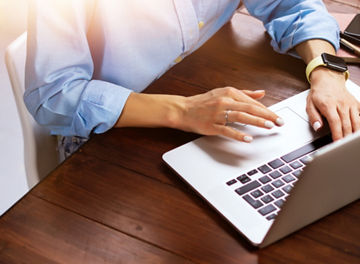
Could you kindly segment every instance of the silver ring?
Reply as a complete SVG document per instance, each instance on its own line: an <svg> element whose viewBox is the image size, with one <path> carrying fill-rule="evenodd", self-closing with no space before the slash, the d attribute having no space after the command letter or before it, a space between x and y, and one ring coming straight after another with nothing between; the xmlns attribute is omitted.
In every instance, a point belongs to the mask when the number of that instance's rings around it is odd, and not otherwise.
<svg viewBox="0 0 360 264"><path fill-rule="evenodd" d="M230 110L226 110L225 113L225 127L229 122L228 117L229 119L229 113L232 111Z"/></svg>

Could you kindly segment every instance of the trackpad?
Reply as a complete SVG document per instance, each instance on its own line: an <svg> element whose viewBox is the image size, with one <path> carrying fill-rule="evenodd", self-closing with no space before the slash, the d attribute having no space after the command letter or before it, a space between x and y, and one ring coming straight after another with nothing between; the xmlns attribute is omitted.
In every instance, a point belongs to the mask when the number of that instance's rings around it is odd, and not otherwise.
<svg viewBox="0 0 360 264"><path fill-rule="evenodd" d="M264 144L276 145L280 143L283 143L287 140L296 140L301 141L304 137L308 136L309 138L304 140L306 141L312 138L313 134L309 130L309 126L308 122L295 112L288 107L284 107L277 111L274 112L284 119L285 124L281 127L274 126L271 130L248 125L234 124L234 127L254 137L254 143L256 144L263 141ZM305 133L309 131L311 133Z"/></svg>
<svg viewBox="0 0 360 264"><path fill-rule="evenodd" d="M285 123L282 127L276 127L269 129L260 128L248 125L234 124L233 127L254 137L253 143L245 143L220 137L204 137L196 141L195 144L214 160L225 165L237 167L241 166L250 167L265 161L268 161L278 156L283 155L305 144L313 139L314 135L307 121L306 121L287 106L275 112L284 119Z"/></svg>

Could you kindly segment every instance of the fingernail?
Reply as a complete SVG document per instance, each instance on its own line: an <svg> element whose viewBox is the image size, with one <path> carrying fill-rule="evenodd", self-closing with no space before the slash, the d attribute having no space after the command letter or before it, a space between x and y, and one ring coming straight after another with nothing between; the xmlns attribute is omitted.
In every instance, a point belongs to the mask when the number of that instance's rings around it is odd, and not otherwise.
<svg viewBox="0 0 360 264"><path fill-rule="evenodd" d="M243 142L251 142L253 139L253 137L249 136L244 136L243 140L245 141Z"/></svg>
<svg viewBox="0 0 360 264"><path fill-rule="evenodd" d="M315 132L319 130L318 129L321 127L321 123L318 121L317 121L313 123L313 128Z"/></svg>
<svg viewBox="0 0 360 264"><path fill-rule="evenodd" d="M279 117L280 118L275 119L277 120L275 121L278 126L283 126L284 124L284 120L283 119Z"/></svg>
<svg viewBox="0 0 360 264"><path fill-rule="evenodd" d="M265 127L269 128L273 128L274 127L274 123L271 121L267 121L269 120L265 121L264 126L265 124Z"/></svg>
<svg viewBox="0 0 360 264"><path fill-rule="evenodd" d="M256 90L252 92L259 93L261 92L262 93L266 91L264 90Z"/></svg>

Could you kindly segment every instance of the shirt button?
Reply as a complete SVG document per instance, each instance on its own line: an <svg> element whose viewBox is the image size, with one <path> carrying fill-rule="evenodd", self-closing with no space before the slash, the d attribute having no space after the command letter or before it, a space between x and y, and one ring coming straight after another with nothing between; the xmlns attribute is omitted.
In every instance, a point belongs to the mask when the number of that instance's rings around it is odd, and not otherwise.
<svg viewBox="0 0 360 264"><path fill-rule="evenodd" d="M174 61L176 63L177 63L181 62L183 58L181 56L177 57Z"/></svg>
<svg viewBox="0 0 360 264"><path fill-rule="evenodd" d="M200 29L204 26L204 22L202 21L201 20L198 24L199 29Z"/></svg>

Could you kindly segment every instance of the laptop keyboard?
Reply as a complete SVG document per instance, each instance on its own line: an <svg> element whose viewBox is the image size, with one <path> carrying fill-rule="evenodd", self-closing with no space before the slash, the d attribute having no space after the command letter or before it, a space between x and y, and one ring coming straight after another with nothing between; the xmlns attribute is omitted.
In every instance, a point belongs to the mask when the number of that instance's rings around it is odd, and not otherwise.
<svg viewBox="0 0 360 264"><path fill-rule="evenodd" d="M242 185L234 190L236 193L263 216L268 220L273 220L276 216L295 183L299 178L304 167L312 160L312 156L316 150L329 143L332 142L331 135L327 135L316 140L298 149L276 159L262 165L255 169L251 170L245 174L241 175L236 178L226 182L229 187L239 183Z"/></svg>

